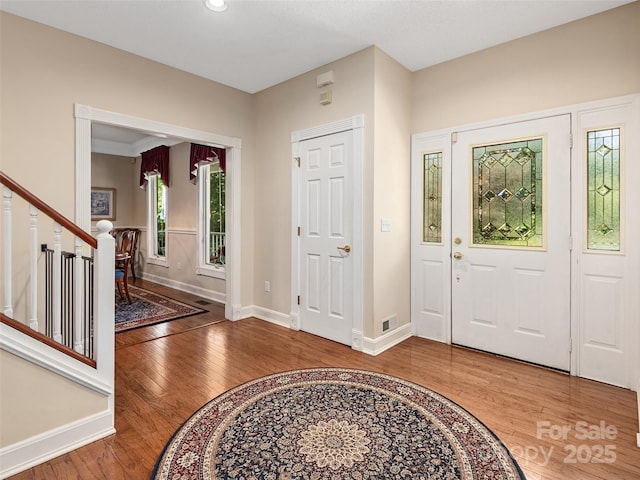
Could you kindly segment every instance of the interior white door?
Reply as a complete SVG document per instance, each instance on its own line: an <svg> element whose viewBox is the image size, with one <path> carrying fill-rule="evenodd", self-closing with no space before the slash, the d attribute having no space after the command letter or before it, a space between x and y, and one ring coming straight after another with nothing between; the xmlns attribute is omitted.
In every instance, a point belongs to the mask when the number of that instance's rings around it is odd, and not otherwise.
<svg viewBox="0 0 640 480"><path fill-rule="evenodd" d="M459 344L563 370L570 369L570 115L557 116L458 133L452 148L452 342Z"/></svg>
<svg viewBox="0 0 640 480"><path fill-rule="evenodd" d="M353 322L353 264L351 252L353 233L352 143L353 139L352 130L301 141L299 146L300 166L299 199L300 233L299 263L300 269L300 329L351 346Z"/></svg>

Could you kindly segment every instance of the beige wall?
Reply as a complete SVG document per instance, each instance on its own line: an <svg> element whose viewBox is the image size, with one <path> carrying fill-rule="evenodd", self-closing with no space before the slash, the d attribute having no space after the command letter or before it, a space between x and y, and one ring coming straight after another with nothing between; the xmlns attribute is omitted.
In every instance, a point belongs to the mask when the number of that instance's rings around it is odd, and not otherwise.
<svg viewBox="0 0 640 480"><path fill-rule="evenodd" d="M170 147L170 184L167 190L167 245L166 256L168 264L164 266L147 263L148 253L146 208L139 208L147 204L147 192L139 187L140 160L138 159L134 185L134 195L138 208L137 223L143 230L140 241L138 263L141 271L157 277L189 287L196 287L224 295L226 291L226 284L224 280L196 274L198 258L197 225L198 226L197 209L198 186L190 181L189 171L190 143L181 143Z"/></svg>
<svg viewBox="0 0 640 480"><path fill-rule="evenodd" d="M242 306L255 305L288 315L291 290L291 132L361 114L365 114L364 297L365 335L376 338L380 332L379 320L396 313L402 325L409 316L409 132L418 132L640 91L640 2L636 2L608 12L410 74L376 48L370 48L253 95L247 94L109 47L0 12L1 112L0 168L67 216L74 218L75 141L73 107L75 103L242 139ZM333 104L321 107L314 77L328 70L334 70ZM1 418L19 419L29 412L18 407L20 398L3 387ZM146 196L133 188L134 224L144 225ZM38 378L31 366L10 362L14 378ZM194 228L195 221L185 209L173 228L187 230ZM170 194L190 197L192 185L180 184ZM391 219L392 232L380 233L380 218ZM170 249L177 242L186 242L178 249L189 249L185 235L170 239ZM50 379L56 392L66 380ZM263 293L264 280L271 281L271 293ZM72 389L65 399L75 406ZM33 150L47 153L34 159ZM61 416L54 423L61 424L67 419ZM16 406L9 413L5 405Z"/></svg>
<svg viewBox="0 0 640 480"><path fill-rule="evenodd" d="M76 384L36 365L27 362L3 350L0 350L0 389L2 393L0 413L0 423L2 430L0 437L0 448L8 446L27 439L40 433L91 415L107 410L107 397Z"/></svg>
<svg viewBox="0 0 640 480"><path fill-rule="evenodd" d="M417 133L512 115L543 110L583 102L640 92L640 2L635 2L609 11L419 71L414 74L413 115L412 131Z"/></svg>
<svg viewBox="0 0 640 480"><path fill-rule="evenodd" d="M373 239L372 283L373 313L371 318L365 316L365 335L370 338L378 338L382 333L382 321L391 316L397 316L399 326L410 323L410 166L411 96L412 76L410 72L381 50L376 49L375 63L374 161L372 184L372 222L370 234ZM381 232L381 219L391 221L391 232Z"/></svg>
<svg viewBox="0 0 640 480"><path fill-rule="evenodd" d="M133 212L133 184L132 179L139 170L139 163L135 158L104 154L97 153L93 153L91 160L91 187L114 188L116 197L116 217L113 223L115 227L122 226L135 226ZM92 221L92 227L96 224Z"/></svg>
<svg viewBox="0 0 640 480"><path fill-rule="evenodd" d="M375 49L370 48L300 76L256 94L255 113L256 141L259 151L254 167L255 184L243 183L243 188L253 190L253 204L245 208L253 208L255 244L255 259L253 276L254 298L257 305L286 314L290 313L291 283L291 265L292 169L291 132L341 120L362 113L365 117L365 139L364 166L365 172L372 171L373 153L370 147L373 137L374 69ZM316 88L316 75L330 70L334 70L334 83L331 87L333 102L324 107L319 103L321 89ZM365 259L372 254L372 240L365 237ZM365 231L371 231L371 214L369 201L369 213L365 212ZM264 281L271 281L271 293L264 293ZM364 317L369 318L372 314L370 305Z"/></svg>
<svg viewBox="0 0 640 480"><path fill-rule="evenodd" d="M69 218L75 218L75 134L74 103L128 115L242 139L243 176L251 180L254 138L253 99L251 95L103 45L5 13L0 11L0 56L1 84L0 169ZM75 419L84 417L83 401L65 379L52 377L46 383L51 391L59 392L60 402L66 405L67 411L53 410L47 421L40 424L41 432L69 422L68 412L75 412ZM0 413L3 423L2 445L11 440L3 432L18 430L23 418L32 413L21 400L24 395L16 388L5 388L3 383ZM14 264L14 303L24 305L27 297L28 269ZM2 359L3 368L11 369L15 378L39 379L27 362L7 362L4 353ZM243 235L243 250L247 253L242 276L252 279L252 235ZM138 208L140 198L145 199L144 192L131 193L136 206L133 224L145 219L144 211ZM13 238L14 254L27 259L28 242ZM243 285L241 296L243 304L253 304L252 289ZM252 231L251 216L242 218L242 231ZM26 319L28 312L22 308L16 318ZM97 409L106 408L103 402L94 402ZM250 207L252 196L242 200ZM50 231L43 219L41 229Z"/></svg>

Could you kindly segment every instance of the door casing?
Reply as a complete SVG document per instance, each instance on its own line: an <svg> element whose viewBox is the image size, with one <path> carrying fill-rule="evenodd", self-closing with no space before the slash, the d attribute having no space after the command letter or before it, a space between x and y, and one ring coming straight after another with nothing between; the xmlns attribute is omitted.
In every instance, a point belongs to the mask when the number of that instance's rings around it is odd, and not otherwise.
<svg viewBox="0 0 640 480"><path fill-rule="evenodd" d="M353 135L353 151L351 152L353 164L352 177L353 210L352 214L353 224L353 237L350 254L353 262L353 292L352 305L353 319L351 341L351 347L356 350L363 350L363 198L363 151L364 115L358 115L343 120L302 130L292 132L291 136L292 150L292 222L291 243L292 247L291 268L291 298L290 325L293 330L300 330L300 307L298 303L301 282L300 273L300 239L298 235L298 227L300 223L300 204L299 200L300 186L300 178L297 160L299 154L301 141L351 130Z"/></svg>
<svg viewBox="0 0 640 480"><path fill-rule="evenodd" d="M640 189L634 188L633 179L640 179L640 162L633 161L640 149L640 138L632 132L640 131L640 94L624 96L573 105L416 134L412 135L411 224L411 312L412 331L414 335L451 344L451 208L448 200L443 207L443 234L441 243L427 247L422 242L421 198L422 190L421 154L438 150L444 152L443 181L443 198L451 199L451 143L457 132L497 126L551 116L570 114L573 145L571 156L571 342L571 375L582 376L640 391L640 327L637 321L637 313L640 309L640 244L633 239L640 238L640 222L633 205L640 205ZM586 325L584 312L589 310L589 300L584 292L584 281L589 272L583 271L585 260L598 253L586 251L584 244L584 170L582 166L584 149L581 143L581 137L587 128L607 127L612 122L622 123L627 132L625 148L627 160L624 167L624 202L628 207L624 216L624 250L619 255L625 267L617 272L623 304L618 305L617 332L620 346L617 364L622 371L610 376L611 368L592 373L588 367L596 363L585 342ZM425 299L425 288L435 294ZM427 283L424 279L426 271L429 275ZM609 274L602 272L603 277Z"/></svg>

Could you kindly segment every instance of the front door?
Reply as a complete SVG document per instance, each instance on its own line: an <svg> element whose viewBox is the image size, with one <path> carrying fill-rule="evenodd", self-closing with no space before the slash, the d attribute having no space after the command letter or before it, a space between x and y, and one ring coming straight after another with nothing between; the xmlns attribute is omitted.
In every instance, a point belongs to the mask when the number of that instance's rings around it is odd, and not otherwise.
<svg viewBox="0 0 640 480"><path fill-rule="evenodd" d="M563 115L505 125L459 132L452 146L451 308L452 318L452 342L458 344L568 371L570 362L570 115Z"/></svg>
<svg viewBox="0 0 640 480"><path fill-rule="evenodd" d="M353 237L353 195L352 191L353 153L353 131L342 132L301 141L299 145L300 168L299 215L300 219L299 242L300 294L299 301L300 329L348 345L352 344L353 312L353 256L351 252Z"/></svg>

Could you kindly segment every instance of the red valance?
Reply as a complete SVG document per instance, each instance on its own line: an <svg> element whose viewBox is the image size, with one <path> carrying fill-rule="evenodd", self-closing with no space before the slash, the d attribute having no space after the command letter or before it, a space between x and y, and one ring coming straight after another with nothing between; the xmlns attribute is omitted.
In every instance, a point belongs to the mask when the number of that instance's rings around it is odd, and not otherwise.
<svg viewBox="0 0 640 480"><path fill-rule="evenodd" d="M226 150L223 148L208 146L193 143L191 144L190 165L190 180L194 183L197 176L198 165L210 164L218 161L221 171L226 174Z"/></svg>
<svg viewBox="0 0 640 480"><path fill-rule="evenodd" d="M154 174L158 174L165 185L169 188L169 165L170 147L162 145L142 153L142 157L140 175L140 188L146 186L147 180L147 176Z"/></svg>

